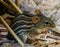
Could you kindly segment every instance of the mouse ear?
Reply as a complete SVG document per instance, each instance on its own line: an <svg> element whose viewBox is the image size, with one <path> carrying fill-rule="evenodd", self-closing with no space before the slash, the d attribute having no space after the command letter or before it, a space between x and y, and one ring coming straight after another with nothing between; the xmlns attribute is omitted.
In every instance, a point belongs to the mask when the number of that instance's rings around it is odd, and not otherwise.
<svg viewBox="0 0 60 47"><path fill-rule="evenodd" d="M36 24L40 21L40 17L36 16L34 16L32 17L32 21L35 25Z"/></svg>
<svg viewBox="0 0 60 47"><path fill-rule="evenodd" d="M36 9L35 12L36 14L40 14L42 12L38 9Z"/></svg>

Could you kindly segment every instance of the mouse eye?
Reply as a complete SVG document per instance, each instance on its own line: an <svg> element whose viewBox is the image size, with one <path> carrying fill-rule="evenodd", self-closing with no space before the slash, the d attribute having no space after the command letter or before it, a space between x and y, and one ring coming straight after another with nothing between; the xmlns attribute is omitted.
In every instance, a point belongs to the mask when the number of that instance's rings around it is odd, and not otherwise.
<svg viewBox="0 0 60 47"><path fill-rule="evenodd" d="M45 21L46 26L48 24L50 23L47 21Z"/></svg>

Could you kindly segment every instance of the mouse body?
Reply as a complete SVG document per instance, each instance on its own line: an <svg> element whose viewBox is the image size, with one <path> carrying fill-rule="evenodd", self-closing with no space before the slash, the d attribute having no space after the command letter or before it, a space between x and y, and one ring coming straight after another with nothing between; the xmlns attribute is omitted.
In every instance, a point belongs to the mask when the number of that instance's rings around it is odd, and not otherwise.
<svg viewBox="0 0 60 47"><path fill-rule="evenodd" d="M51 19L51 18L46 17L42 14L33 15L31 14L27 15L29 14L23 15L22 14L18 16L12 21L11 26L11 27L13 30L23 42L27 42L26 41L28 37L28 35L36 35L41 33L42 32L46 31L50 28L54 28L55 26L55 25ZM10 40L15 40L13 36L12 38L12 35L9 33L8 32L7 38Z"/></svg>

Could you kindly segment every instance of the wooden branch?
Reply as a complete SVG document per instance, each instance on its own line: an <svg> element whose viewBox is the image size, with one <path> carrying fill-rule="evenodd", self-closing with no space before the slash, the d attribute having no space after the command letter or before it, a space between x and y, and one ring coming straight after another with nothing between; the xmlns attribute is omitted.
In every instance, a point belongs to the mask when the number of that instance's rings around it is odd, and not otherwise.
<svg viewBox="0 0 60 47"><path fill-rule="evenodd" d="M19 6L18 8L17 6L12 0L8 0L8 2L12 5L10 5L2 0L0 0L1 5L2 4L10 10L11 10L17 14L21 14L24 13L20 10Z"/></svg>
<svg viewBox="0 0 60 47"><path fill-rule="evenodd" d="M6 13L3 15L2 16L4 19L9 18L15 18L15 16L10 15Z"/></svg>
<svg viewBox="0 0 60 47"><path fill-rule="evenodd" d="M12 9L12 6L11 6L2 0L0 0L0 3L4 5L4 6L10 10L11 10L16 13L16 11L13 7Z"/></svg>
<svg viewBox="0 0 60 47"><path fill-rule="evenodd" d="M17 6L12 0L8 0L12 7L20 14L24 13L20 10L19 6L18 8Z"/></svg>
<svg viewBox="0 0 60 47"><path fill-rule="evenodd" d="M16 0L16 4L19 8L20 7L20 3L19 5L20 1L21 0Z"/></svg>
<svg viewBox="0 0 60 47"><path fill-rule="evenodd" d="M0 18L3 23L7 28L12 35L18 42L22 47L24 47L24 44L20 39L14 32L6 22L0 15Z"/></svg>

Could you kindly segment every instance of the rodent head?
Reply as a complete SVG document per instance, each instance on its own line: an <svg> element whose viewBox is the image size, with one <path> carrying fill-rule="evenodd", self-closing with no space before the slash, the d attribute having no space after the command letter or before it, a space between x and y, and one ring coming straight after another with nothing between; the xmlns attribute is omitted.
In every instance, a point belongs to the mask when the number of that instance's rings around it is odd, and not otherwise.
<svg viewBox="0 0 60 47"><path fill-rule="evenodd" d="M38 30L43 31L47 31L47 30L55 27L55 25L53 21L52 22L51 18L46 17L43 15L39 15L37 16L33 16L32 19L34 25L34 29L35 28Z"/></svg>

